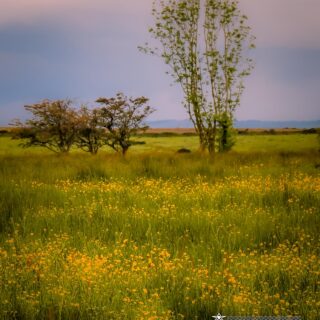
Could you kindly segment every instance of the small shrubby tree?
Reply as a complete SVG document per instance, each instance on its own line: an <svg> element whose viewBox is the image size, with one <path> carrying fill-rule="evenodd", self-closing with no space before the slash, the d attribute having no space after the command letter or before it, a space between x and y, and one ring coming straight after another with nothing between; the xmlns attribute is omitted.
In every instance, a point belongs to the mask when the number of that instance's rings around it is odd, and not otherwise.
<svg viewBox="0 0 320 320"><path fill-rule="evenodd" d="M75 109L71 105L71 100L57 100L53 101L45 100L37 104L27 105L24 108L32 114L32 118L23 122L16 120L13 124L16 128L16 138L24 139L26 141L22 144L24 147L37 146L41 146L58 153L67 153L75 142L79 129L80 124L79 117Z"/></svg>
<svg viewBox="0 0 320 320"><path fill-rule="evenodd" d="M100 126L102 113L100 108L90 109L83 105L79 112L79 117L80 123L79 130L76 141L76 145L83 150L90 153L94 155L97 153L100 148L106 144L107 134L105 129Z"/></svg>
<svg viewBox="0 0 320 320"><path fill-rule="evenodd" d="M117 151L121 151L124 156L128 150L135 142L131 140L132 135L138 132L146 130L148 127L143 121L154 111L150 106L146 105L148 101L147 97L129 98L122 93L118 93L116 97L108 98L100 98L95 101L99 103L103 106L100 110L100 126L104 127L107 131L106 145L107 145Z"/></svg>
<svg viewBox="0 0 320 320"><path fill-rule="evenodd" d="M237 131L233 128L232 118L226 113L222 113L219 118L219 125L217 131L217 135L218 151L221 152L225 152L231 150L235 143Z"/></svg>
<svg viewBox="0 0 320 320"><path fill-rule="evenodd" d="M132 98L127 98L123 93L118 93L116 97L108 98L100 98L96 101L103 106L90 109L86 106L83 106L78 110L72 107L70 100L59 100L53 101L45 100L40 103L31 105L25 106L26 110L32 113L32 118L23 122L16 120L13 124L15 133L14 137L25 141L21 144L25 147L41 146L58 153L67 153L74 144L79 148L94 155L97 154L98 150L105 145L110 147L116 151L121 151L124 156L131 145L139 143L131 140L132 135L148 128L143 121L154 111L151 107L147 105L148 99L144 97Z"/></svg>

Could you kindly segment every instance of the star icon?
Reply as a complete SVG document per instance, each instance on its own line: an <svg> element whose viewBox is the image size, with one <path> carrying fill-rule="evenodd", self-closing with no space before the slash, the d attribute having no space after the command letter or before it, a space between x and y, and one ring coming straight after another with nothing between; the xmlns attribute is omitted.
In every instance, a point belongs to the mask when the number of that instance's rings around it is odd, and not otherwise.
<svg viewBox="0 0 320 320"><path fill-rule="evenodd" d="M217 316L212 316L212 317L217 320L221 320L226 317L224 316L222 316L219 312Z"/></svg>

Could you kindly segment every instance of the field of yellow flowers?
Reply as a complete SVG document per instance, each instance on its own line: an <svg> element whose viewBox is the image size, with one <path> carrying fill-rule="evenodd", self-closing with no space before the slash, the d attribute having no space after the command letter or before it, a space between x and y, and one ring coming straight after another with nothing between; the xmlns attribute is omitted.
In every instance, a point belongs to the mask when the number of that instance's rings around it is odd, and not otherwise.
<svg viewBox="0 0 320 320"><path fill-rule="evenodd" d="M138 154L123 160L110 154L96 157L73 155L58 157L51 155L6 155L1 157L0 176L0 315L2 319L210 319L219 312L225 315L299 315L304 319L320 319L319 289L320 281L319 255L320 251L319 231L320 185L319 156L316 152L226 154L218 157L213 164L210 159L198 155Z"/></svg>

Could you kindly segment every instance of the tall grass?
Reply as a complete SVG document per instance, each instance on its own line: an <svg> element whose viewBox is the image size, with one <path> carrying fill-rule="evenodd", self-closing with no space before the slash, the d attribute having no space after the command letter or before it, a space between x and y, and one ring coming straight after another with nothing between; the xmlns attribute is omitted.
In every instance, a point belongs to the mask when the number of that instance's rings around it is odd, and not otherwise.
<svg viewBox="0 0 320 320"><path fill-rule="evenodd" d="M126 159L106 153L93 157L86 154L74 153L67 156L57 156L45 153L7 153L0 158L0 315L5 319L210 319L219 312L226 315L300 315L306 319L319 319L319 222L320 178L318 166L319 154L315 151L247 152L219 155L214 161L198 154L179 155L167 150L160 153L149 152L131 153Z"/></svg>

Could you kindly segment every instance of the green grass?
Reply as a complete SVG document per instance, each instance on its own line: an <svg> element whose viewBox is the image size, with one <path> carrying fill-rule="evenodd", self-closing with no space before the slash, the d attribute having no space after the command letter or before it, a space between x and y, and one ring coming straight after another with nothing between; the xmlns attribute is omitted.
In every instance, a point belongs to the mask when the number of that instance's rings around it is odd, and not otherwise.
<svg viewBox="0 0 320 320"><path fill-rule="evenodd" d="M233 151L240 152L261 152L284 151L307 151L319 148L319 144L316 134L268 135L258 134L260 135L241 135L237 136L236 144ZM198 137L194 136L190 136L178 135L179 136L165 137L149 137L139 136L133 140L146 142L146 144L133 146L128 152L135 154L138 153L153 152L151 153L175 152L181 148L187 148L193 151L197 151L199 147ZM0 137L0 155L15 155L40 153L41 154L52 154L51 151L38 147L26 148L26 149L19 147L21 140L14 140L9 137ZM114 153L108 148L103 148L102 152ZM73 152L82 153L82 151L77 150L73 150Z"/></svg>
<svg viewBox="0 0 320 320"><path fill-rule="evenodd" d="M38 148L22 149L17 146L18 141L0 137L0 316L4 319L209 319L219 312L225 315L300 315L305 319L319 319L319 254L320 162L316 135L296 135L279 136L239 136L235 151L212 158L197 153L197 137L173 137L143 138L148 144L133 147L125 159L105 149L96 156L73 150L70 155L59 156ZM192 149L192 154L177 154L176 150L182 147Z"/></svg>
<svg viewBox="0 0 320 320"><path fill-rule="evenodd" d="M301 151L314 150L319 148L319 143L317 140L317 135L313 134L308 135L302 134L294 134L292 135L262 135L242 136L238 136L237 140L238 140L234 150L241 152L243 151L248 152L256 151L260 152L272 152L276 151L280 152L291 151Z"/></svg>

